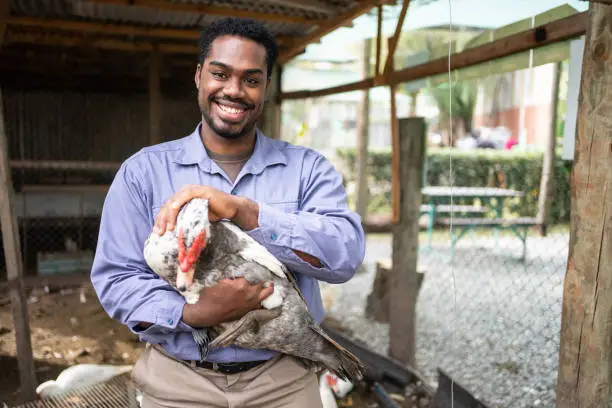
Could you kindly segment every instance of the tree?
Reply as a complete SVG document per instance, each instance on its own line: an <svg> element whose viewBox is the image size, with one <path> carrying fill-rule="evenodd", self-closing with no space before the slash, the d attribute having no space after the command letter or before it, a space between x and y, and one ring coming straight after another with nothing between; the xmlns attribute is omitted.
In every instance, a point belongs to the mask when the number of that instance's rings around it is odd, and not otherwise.
<svg viewBox="0 0 612 408"><path fill-rule="evenodd" d="M426 92L432 97L436 104L439 111L439 125L443 128L448 128L452 119L453 124L452 129L453 133L457 133L461 125L463 133L472 133L472 128L473 118L477 97L477 89L474 83L465 81L457 81L450 84L448 82L437 85L429 85Z"/></svg>

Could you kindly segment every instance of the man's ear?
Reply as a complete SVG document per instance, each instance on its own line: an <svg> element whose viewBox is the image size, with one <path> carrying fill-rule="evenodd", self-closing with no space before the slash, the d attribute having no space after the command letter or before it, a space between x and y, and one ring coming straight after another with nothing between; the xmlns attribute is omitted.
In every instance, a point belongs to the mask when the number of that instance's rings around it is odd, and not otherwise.
<svg viewBox="0 0 612 408"><path fill-rule="evenodd" d="M270 88L271 82L271 77L269 77L266 82L265 99L266 100L268 100L271 90L270 92L271 86Z"/></svg>
<svg viewBox="0 0 612 408"><path fill-rule="evenodd" d="M202 68L202 64L198 63L194 78L195 84L196 84L196 88L199 89L200 85L201 72Z"/></svg>

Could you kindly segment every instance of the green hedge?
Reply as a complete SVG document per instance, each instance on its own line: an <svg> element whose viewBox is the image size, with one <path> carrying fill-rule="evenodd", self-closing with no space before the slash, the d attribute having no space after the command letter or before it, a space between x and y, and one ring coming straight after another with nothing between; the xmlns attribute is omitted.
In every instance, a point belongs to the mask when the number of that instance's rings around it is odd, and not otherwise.
<svg viewBox="0 0 612 408"><path fill-rule="evenodd" d="M483 149L472 151L452 151L453 186L494 187L505 187L525 192L525 197L505 201L504 213L520 216L536 216L537 210L543 156L541 152L529 152ZM391 195L391 160L390 151L370 151L368 168L370 197L368 210L370 214L378 214L390 211ZM555 196L551 210L551 219L552 223L569 221L570 209L570 187L568 163L557 156L555 174ZM431 185L450 186L450 151L446 149L430 149L427 154L426 167L426 184ZM349 191L353 191L356 176L355 155L354 149L339 149L336 154L339 160L338 167L344 178ZM460 204L460 200L454 199L455 203Z"/></svg>

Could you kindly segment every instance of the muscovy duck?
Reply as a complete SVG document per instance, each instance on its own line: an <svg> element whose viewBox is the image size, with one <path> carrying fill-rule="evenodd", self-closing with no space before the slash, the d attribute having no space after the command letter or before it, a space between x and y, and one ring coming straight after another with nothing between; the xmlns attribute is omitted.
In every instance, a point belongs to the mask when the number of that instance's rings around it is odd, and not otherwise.
<svg viewBox="0 0 612 408"><path fill-rule="evenodd" d="M250 311L239 320L222 323L214 327L202 330L197 338L205 338L212 331L212 340L208 345L208 349L227 346L231 344L244 348L273 350L299 358L310 368L317 369L323 366L343 379L358 380L363 376L363 366L357 357L331 339L311 315L294 276L277 258L234 223L224 220L210 223L208 212L208 200L194 197L180 209L175 228L171 231L166 230L161 236L153 232L147 238L144 249L144 257L150 268L179 292L190 304L197 303L202 288L214 286L221 279L243 277L252 284L272 281L275 291L262 302L263 308Z"/></svg>

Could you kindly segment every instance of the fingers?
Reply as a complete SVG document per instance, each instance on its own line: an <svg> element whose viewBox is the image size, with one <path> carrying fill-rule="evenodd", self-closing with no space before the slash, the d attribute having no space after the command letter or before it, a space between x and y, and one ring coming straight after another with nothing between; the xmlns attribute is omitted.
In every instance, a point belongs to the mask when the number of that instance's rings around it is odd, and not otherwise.
<svg viewBox="0 0 612 408"><path fill-rule="evenodd" d="M205 186L193 185L189 185L182 188L169 199L161 208L156 218L154 226L154 231L159 235L163 235L166 231L170 231L174 230L179 211L190 200L197 197L208 198L208 188Z"/></svg>
<svg viewBox="0 0 612 408"><path fill-rule="evenodd" d="M274 289L274 285L270 282L268 286L265 286L265 283L264 285L258 296L258 302L261 302L273 293Z"/></svg>

